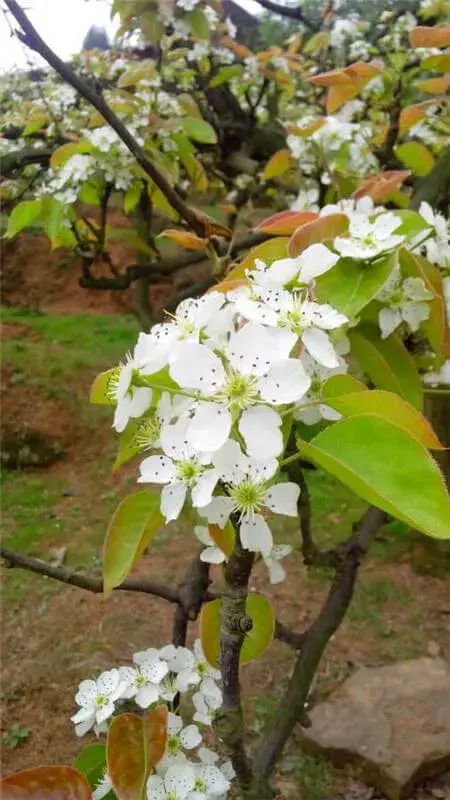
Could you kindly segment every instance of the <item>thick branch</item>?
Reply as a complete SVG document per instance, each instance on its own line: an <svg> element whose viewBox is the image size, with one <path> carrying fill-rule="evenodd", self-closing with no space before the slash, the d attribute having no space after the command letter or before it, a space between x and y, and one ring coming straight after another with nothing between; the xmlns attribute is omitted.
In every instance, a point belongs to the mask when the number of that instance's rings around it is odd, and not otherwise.
<svg viewBox="0 0 450 800"><path fill-rule="evenodd" d="M412 197L410 205L411 209L417 210L422 202L428 202L432 207L436 206L438 200L448 187L450 182L450 146L443 153L440 158L431 171L422 179L418 182Z"/></svg>
<svg viewBox="0 0 450 800"><path fill-rule="evenodd" d="M248 590L248 583L254 559L254 554L242 548L238 535L234 551L225 567L225 589L222 595L222 619L220 643L220 661L223 689L223 703L214 724L214 728L231 760L241 787L246 789L251 783L251 767L244 748L244 735L243 716L240 698L239 663L240 653L246 632L251 628L251 621L246 614L246 601Z"/></svg>
<svg viewBox="0 0 450 800"><path fill-rule="evenodd" d="M376 508L369 508L353 529L353 535L347 544L345 557L337 570L327 598L317 618L308 630L291 679L276 715L277 725L272 723L266 729L260 747L255 755L254 768L256 780L270 776L295 725L301 718L314 676L328 641L341 624L351 601L359 565L376 533L387 517L383 512Z"/></svg>
<svg viewBox="0 0 450 800"><path fill-rule="evenodd" d="M103 593L103 582L101 578L91 577L66 568L53 566L43 561L22 555L0 546L0 557L4 559L8 567L22 569L49 577L69 585L75 586L99 594ZM179 603L179 591L157 583L145 580L134 580L128 579L115 588L116 590L140 592L157 596L172 603Z"/></svg>
<svg viewBox="0 0 450 800"><path fill-rule="evenodd" d="M318 29L317 26L308 19L300 8L295 8L291 6L284 6L270 0L256 0L256 2L264 8L277 14L284 17L302 22L310 31L314 32Z"/></svg>
<svg viewBox="0 0 450 800"><path fill-rule="evenodd" d="M5 0L7 6L24 32L17 31L18 38L31 49L39 53L58 73L73 88L102 115L106 122L112 127L145 172L154 182L164 195L170 204L199 236L203 236L205 232L205 224L200 216L186 205L180 195L167 181L148 157L145 151L139 144L109 106L101 95L96 92L92 87L72 70L66 63L61 60L39 35L27 16L15 0Z"/></svg>
<svg viewBox="0 0 450 800"><path fill-rule="evenodd" d="M30 164L37 164L41 166L48 166L53 151L49 149L37 149L29 147L12 151L4 155L1 160L1 166L0 173L1 177L6 177L17 169L20 169Z"/></svg>

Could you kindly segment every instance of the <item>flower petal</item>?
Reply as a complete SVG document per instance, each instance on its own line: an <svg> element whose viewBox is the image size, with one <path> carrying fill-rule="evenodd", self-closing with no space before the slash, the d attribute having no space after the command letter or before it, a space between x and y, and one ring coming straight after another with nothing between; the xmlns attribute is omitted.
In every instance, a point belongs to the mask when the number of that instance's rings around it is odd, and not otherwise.
<svg viewBox="0 0 450 800"><path fill-rule="evenodd" d="M207 395L211 395L218 391L225 381L225 371L221 361L206 345L187 342L179 342L171 349L171 357L170 376L184 389L198 390Z"/></svg>
<svg viewBox="0 0 450 800"><path fill-rule="evenodd" d="M191 724L182 729L180 735L180 739L182 746L186 749L192 749L196 747L200 744L202 740L202 736L198 729L197 725Z"/></svg>
<svg viewBox="0 0 450 800"><path fill-rule="evenodd" d="M91 706L95 699L98 693L97 689L97 685L96 680L88 679L81 682L77 693L75 697L75 701L78 705L83 707L87 707Z"/></svg>
<svg viewBox="0 0 450 800"><path fill-rule="evenodd" d="M297 503L300 492L299 486L292 482L286 482L277 484L269 489L266 494L265 503L270 509L276 513L283 514L289 516L296 517L298 513L297 507Z"/></svg>
<svg viewBox="0 0 450 800"><path fill-rule="evenodd" d="M177 800L183 800L194 787L195 783L195 773L193 768L189 764L184 765L176 765L169 767L164 779L164 784L169 795L172 793Z"/></svg>
<svg viewBox="0 0 450 800"><path fill-rule="evenodd" d="M198 405L193 418L190 422L187 431L187 438L192 447L199 451L205 451L212 452L218 450L227 441L230 431L232 422L231 415L226 405L203 402Z"/></svg>
<svg viewBox="0 0 450 800"><path fill-rule="evenodd" d="M196 484L192 489L192 502L195 507L200 508L208 505L211 501L213 492L217 483L219 476L215 469L209 469L201 475Z"/></svg>
<svg viewBox="0 0 450 800"><path fill-rule="evenodd" d="M306 248L301 254L299 258L300 266L300 270L299 279L301 283L308 283L314 278L325 273L333 267L340 258L321 243L315 243Z"/></svg>
<svg viewBox="0 0 450 800"><path fill-rule="evenodd" d="M248 408L243 413L239 421L239 431L244 438L248 455L257 461L268 461L280 455L283 450L283 442L281 430L281 417L272 409L266 406L261 405Z"/></svg>
<svg viewBox="0 0 450 800"><path fill-rule="evenodd" d="M254 375L263 375L271 365L272 361L276 356L276 349L274 341L271 338L268 330L261 325L251 322L245 325L236 333L231 335L228 347L228 358L233 367L240 373L245 376Z"/></svg>
<svg viewBox="0 0 450 800"><path fill-rule="evenodd" d="M399 309L387 308L382 308L379 313L378 320L382 338L384 339L391 335L396 328L402 323L402 317Z"/></svg>
<svg viewBox="0 0 450 800"><path fill-rule="evenodd" d="M200 555L200 560L205 563L214 564L219 564L224 562L226 558L222 550L215 546L211 546L205 548Z"/></svg>
<svg viewBox="0 0 450 800"><path fill-rule="evenodd" d="M151 775L148 779L146 786L147 796L148 800L164 800L166 797L166 790L164 785L164 781L162 777L155 775Z"/></svg>
<svg viewBox="0 0 450 800"><path fill-rule="evenodd" d="M339 361L333 346L327 334L318 328L312 327L304 331L302 338L302 342L311 356L321 364L329 368L338 367Z"/></svg>
<svg viewBox="0 0 450 800"><path fill-rule="evenodd" d="M261 514L255 514L252 518L245 516L242 518L240 526L240 538L243 547L252 552L259 552L268 555L272 549L273 545L273 541L272 534L269 527Z"/></svg>
<svg viewBox="0 0 450 800"><path fill-rule="evenodd" d="M219 527L224 528L234 507L234 503L232 499L228 497L221 497L213 497L212 501L206 506L202 507L201 514L209 523L219 525Z"/></svg>
<svg viewBox="0 0 450 800"><path fill-rule="evenodd" d="M226 482L237 483L245 477L247 461L238 442L233 439L229 439L218 451L213 454L212 460L215 468L221 479Z"/></svg>
<svg viewBox="0 0 450 800"><path fill-rule="evenodd" d="M147 708L154 703L159 699L159 694L158 689L155 685L151 684L140 689L137 693L135 697L135 701L138 706L142 708Z"/></svg>
<svg viewBox="0 0 450 800"><path fill-rule="evenodd" d="M155 483L164 484L168 483L176 477L176 469L171 459L166 456L160 455L155 455L144 459L140 466L140 474L137 483Z"/></svg>
<svg viewBox="0 0 450 800"><path fill-rule="evenodd" d="M161 493L161 512L164 516L167 522L177 519L183 507L186 498L187 490L186 485L180 482L175 482L164 487Z"/></svg>
<svg viewBox="0 0 450 800"><path fill-rule="evenodd" d="M210 537L209 530L207 526L201 526L199 525L194 527L194 532L198 540L203 544L208 547L210 547L214 545L213 539Z"/></svg>
<svg viewBox="0 0 450 800"><path fill-rule="evenodd" d="M267 275L272 282L280 286L282 286L291 281L298 273L300 269L300 260L297 258L285 258L283 259L278 259L273 262L267 271Z"/></svg>
<svg viewBox="0 0 450 800"><path fill-rule="evenodd" d="M259 380L259 387L261 398L267 402L276 405L280 405L298 401L303 397L308 390L311 384L311 378L306 374L301 362L297 359L285 359L272 365L267 374Z"/></svg>

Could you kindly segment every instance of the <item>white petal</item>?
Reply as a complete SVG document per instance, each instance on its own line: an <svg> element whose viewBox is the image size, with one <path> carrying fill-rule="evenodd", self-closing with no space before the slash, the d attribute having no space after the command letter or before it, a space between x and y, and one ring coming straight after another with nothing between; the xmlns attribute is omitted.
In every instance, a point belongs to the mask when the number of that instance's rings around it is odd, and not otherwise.
<svg viewBox="0 0 450 800"><path fill-rule="evenodd" d="M291 281L298 274L300 267L300 262L298 258L286 258L282 259L278 259L273 262L269 268L267 274L271 281L281 286Z"/></svg>
<svg viewBox="0 0 450 800"><path fill-rule="evenodd" d="M76 724L82 723L90 720L94 721L95 717L95 712L91 707L89 708L83 707L74 715L69 719Z"/></svg>
<svg viewBox="0 0 450 800"><path fill-rule="evenodd" d="M158 663L160 659L160 650L153 648L148 648L145 650L134 653L133 658L133 662L138 665L141 666L145 664L147 665L151 664Z"/></svg>
<svg viewBox="0 0 450 800"><path fill-rule="evenodd" d="M382 240L388 238L392 233L396 229L402 224L401 218L392 213L386 213L388 214L383 214L377 217L373 226L373 232L378 240Z"/></svg>
<svg viewBox="0 0 450 800"><path fill-rule="evenodd" d="M161 494L161 511L167 522L177 519L183 507L186 498L187 488L185 484L178 482L165 486Z"/></svg>
<svg viewBox="0 0 450 800"><path fill-rule="evenodd" d="M133 388L132 393L130 407L130 416L134 418L138 418L150 407L152 398L152 388L138 387L137 388Z"/></svg>
<svg viewBox="0 0 450 800"><path fill-rule="evenodd" d="M277 484L268 490L265 499L265 505L276 513L282 514L294 517L298 515L297 504L298 498L300 493L300 489L298 485L292 482L286 482Z"/></svg>
<svg viewBox="0 0 450 800"><path fill-rule="evenodd" d="M245 475L247 464L246 458L243 454L239 443L233 439L229 439L217 452L214 453L212 458L214 466L218 473L221 479L227 482L236 483L243 479Z"/></svg>
<svg viewBox="0 0 450 800"><path fill-rule="evenodd" d="M138 706L142 708L147 708L154 703L159 699L159 695L158 688L154 685L151 684L147 686L140 689L137 693L135 697L135 701Z"/></svg>
<svg viewBox="0 0 450 800"><path fill-rule="evenodd" d="M200 744L202 740L202 736L199 731L196 725L190 724L192 725L188 725L181 731L180 738L181 743L185 749L192 749L196 747Z"/></svg>
<svg viewBox="0 0 450 800"><path fill-rule="evenodd" d="M119 433L123 432L127 425L131 415L130 411L131 407L131 399L128 395L124 397L119 399L115 411L113 425L114 429Z"/></svg>
<svg viewBox="0 0 450 800"><path fill-rule="evenodd" d="M95 680L88 679L81 682L77 693L75 696L75 701L79 706L86 707L91 706L95 699L98 693L97 688L97 684Z"/></svg>
<svg viewBox="0 0 450 800"><path fill-rule="evenodd" d="M169 796L171 792L177 800L183 800L194 787L195 783L195 773L192 767L186 764L187 765L176 765L169 767L165 776L164 783Z"/></svg>
<svg viewBox="0 0 450 800"><path fill-rule="evenodd" d="M426 202L422 201L419 207L419 213L423 218L430 226L434 226L434 214L432 209L430 205Z"/></svg>
<svg viewBox="0 0 450 800"><path fill-rule="evenodd" d="M164 785L164 781L162 777L155 775L151 775L148 779L146 787L148 800L165 800L166 794L166 790Z"/></svg>
<svg viewBox="0 0 450 800"><path fill-rule="evenodd" d="M255 552L259 552L268 555L272 549L273 545L273 538L269 527L263 517L259 514L255 514L252 519L245 515L242 519L240 526L240 535L242 546L248 550Z"/></svg>
<svg viewBox="0 0 450 800"><path fill-rule="evenodd" d="M187 433L189 421L186 417L181 417L173 424L166 424L161 428L160 437L161 445L166 455L176 460L182 460L190 458L193 454L193 449L189 444L187 437Z"/></svg>
<svg viewBox="0 0 450 800"><path fill-rule="evenodd" d="M207 764L212 764L216 763L219 759L218 754L211 750L202 746L198 751L198 756L202 762L202 763Z"/></svg>
<svg viewBox="0 0 450 800"><path fill-rule="evenodd" d="M191 686L196 685L200 682L200 677L197 672L193 672L188 669L184 670L181 670L178 674L175 682L178 690L182 693L186 692Z"/></svg>
<svg viewBox="0 0 450 800"><path fill-rule="evenodd" d="M241 416L238 427L241 434L244 438L248 455L258 461L268 461L280 455L283 450L283 443L282 434L280 429L282 420L276 412L266 406L254 406L245 410Z"/></svg>
<svg viewBox="0 0 450 800"><path fill-rule="evenodd" d="M421 322L429 318L430 312L430 308L428 304L424 302L403 302L401 309L403 318L409 325L412 331L418 331Z"/></svg>
<svg viewBox="0 0 450 800"><path fill-rule="evenodd" d="M340 257L333 253L324 245L320 243L316 243L306 248L300 256L299 260L301 265L299 279L303 283L308 283L314 278L325 273L334 266Z"/></svg>
<svg viewBox="0 0 450 800"><path fill-rule="evenodd" d="M223 384L225 380L225 372L221 361L206 345L183 342L175 344L171 351L171 358L170 375L182 388L202 391L203 394L214 394Z"/></svg>
<svg viewBox="0 0 450 800"><path fill-rule="evenodd" d="M202 507L201 514L209 523L219 525L219 527L224 528L234 507L234 503L232 499L228 497L214 497L210 503L206 506Z"/></svg>
<svg viewBox="0 0 450 800"><path fill-rule="evenodd" d="M320 409L318 405L314 405L303 408L299 408L295 410L294 418L297 420L301 420L305 425L313 425L318 423L322 419Z"/></svg>
<svg viewBox="0 0 450 800"><path fill-rule="evenodd" d="M215 469L210 469L201 475L196 484L192 489L192 502L195 507L200 508L208 505L211 501L213 492L216 486L219 476Z"/></svg>
<svg viewBox="0 0 450 800"><path fill-rule="evenodd" d="M209 533L209 530L207 526L195 526L194 531L197 538L200 542L208 547L215 545Z"/></svg>
<svg viewBox="0 0 450 800"><path fill-rule="evenodd" d="M275 475L278 470L278 460L274 458L266 462L258 461L248 458L247 463L247 473L250 477L253 483L262 483L271 479Z"/></svg>
<svg viewBox="0 0 450 800"><path fill-rule="evenodd" d="M176 469L171 459L166 456L161 455L159 456L155 455L144 459L140 466L140 475L138 479L138 483L153 483L166 484L175 478L176 474Z"/></svg>
<svg viewBox="0 0 450 800"><path fill-rule="evenodd" d="M205 783L208 794L212 797L217 797L217 795L221 795L229 789L230 785L229 781L225 777L219 768L212 764L200 766L199 769L199 774Z"/></svg>
<svg viewBox="0 0 450 800"><path fill-rule="evenodd" d="M169 711L168 714L167 729L168 735L174 735L179 734L183 727L183 722L180 716Z"/></svg>
<svg viewBox="0 0 450 800"><path fill-rule="evenodd" d="M100 725L112 716L114 712L115 708L114 704L111 700L104 705L96 711L96 723Z"/></svg>
<svg viewBox="0 0 450 800"><path fill-rule="evenodd" d="M407 278L403 283L403 289L406 296L409 300L419 301L430 300L433 298L433 294L426 288L424 281L420 278Z"/></svg>
<svg viewBox="0 0 450 800"><path fill-rule="evenodd" d="M226 558L222 550L215 546L211 546L205 548L200 555L200 560L205 563L214 564L219 564L224 562Z"/></svg>
<svg viewBox="0 0 450 800"><path fill-rule="evenodd" d="M270 556L273 559L277 561L288 556L292 552L293 548L292 545L285 544L283 545L275 545L272 550Z"/></svg>
<svg viewBox="0 0 450 800"><path fill-rule="evenodd" d="M378 319L382 338L386 338L391 335L396 328L402 323L402 317L399 309L383 308L379 313Z"/></svg>
<svg viewBox="0 0 450 800"><path fill-rule="evenodd" d="M307 350L313 358L317 360L321 364L329 368L335 367L339 365L339 361L327 334L323 331L317 328L312 327L305 330L302 336L302 341Z"/></svg>
<svg viewBox="0 0 450 800"><path fill-rule="evenodd" d="M274 360L279 360L287 359L298 340L298 336L288 328L284 327L280 328L269 329L268 332L269 336L273 343L276 349L276 356Z"/></svg>
<svg viewBox="0 0 450 800"><path fill-rule="evenodd" d="M260 378L259 383L260 394L263 400L274 405L280 405L298 401L303 397L308 390L311 384L311 379L306 374L301 363L298 359L286 359L281 361L277 361L269 370L266 376Z"/></svg>
<svg viewBox="0 0 450 800"><path fill-rule="evenodd" d="M236 333L231 335L228 347L228 355L231 365L243 375L262 375L267 371L276 355L276 351L275 344L271 338L267 329L262 326L255 323L250 322L245 325Z"/></svg>
<svg viewBox="0 0 450 800"><path fill-rule="evenodd" d="M275 584L283 582L286 576L285 571L278 561L269 556L269 557L263 559L267 568L269 575L269 580L271 584Z"/></svg>
<svg viewBox="0 0 450 800"><path fill-rule="evenodd" d="M84 736L93 726L95 722L95 713L92 713L88 719L80 723L75 726L75 732L78 737Z"/></svg>
<svg viewBox="0 0 450 800"><path fill-rule="evenodd" d="M246 291L245 293L240 293L238 297L234 299L235 306L239 314L248 321L269 325L276 326L278 322L278 314L265 303L251 299Z"/></svg>
<svg viewBox="0 0 450 800"><path fill-rule="evenodd" d="M227 407L221 404L209 403L200 403L196 410L187 430L187 438L192 447L199 451L215 451L222 447L228 438L230 431L232 422L231 415Z"/></svg>
<svg viewBox="0 0 450 800"><path fill-rule="evenodd" d="M162 660L160 660L153 662L144 662L141 666L141 671L145 678L155 684L159 684L162 680L168 673L168 665L166 661Z"/></svg>

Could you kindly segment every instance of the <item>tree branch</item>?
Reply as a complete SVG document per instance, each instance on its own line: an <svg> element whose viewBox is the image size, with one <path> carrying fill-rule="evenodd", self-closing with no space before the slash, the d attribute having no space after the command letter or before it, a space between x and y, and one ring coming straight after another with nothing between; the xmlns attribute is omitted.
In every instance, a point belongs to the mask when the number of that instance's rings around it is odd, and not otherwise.
<svg viewBox="0 0 450 800"><path fill-rule="evenodd" d="M360 521L353 526L353 535L347 543L345 557L338 567L327 598L316 620L307 631L290 682L276 714L276 725L270 724L265 730L261 744L255 756L254 765L255 779L260 780L270 776L296 723L301 719L314 676L328 641L341 624L352 598L359 565L366 553L375 535L388 516L380 510L372 507L367 510Z"/></svg>
<svg viewBox="0 0 450 800"><path fill-rule="evenodd" d="M2 156L0 168L0 177L6 177L17 169L20 169L30 164L35 164L47 167L49 164L52 152L49 148L39 149L31 148L24 148L12 151Z"/></svg>
<svg viewBox="0 0 450 800"><path fill-rule="evenodd" d="M7 567L18 568L49 577L69 585L75 586L99 594L103 593L103 582L101 578L91 577L66 568L53 566L43 561L16 553L0 546L0 557L5 560ZM140 592L153 595L174 603L180 603L178 591L157 583L145 580L134 580L128 579L114 589L116 590Z"/></svg>
<svg viewBox="0 0 450 800"><path fill-rule="evenodd" d="M206 228L206 223L202 216L188 207L178 193L168 182L149 158L144 150L106 102L89 84L73 71L69 65L62 61L42 39L16 0L5 0L6 5L24 32L16 31L18 38L31 49L39 53L56 71L71 86L102 115L105 120L114 130L145 172L162 192L170 204L199 236L204 236Z"/></svg>
<svg viewBox="0 0 450 800"><path fill-rule="evenodd" d="M252 777L251 767L244 746L244 732L242 708L240 698L239 663L240 653L246 632L251 628L252 622L246 614L246 601L248 590L248 583L254 560L254 553L243 549L237 534L234 550L225 567L225 588L222 594L222 615L219 659L222 677L223 703L214 723L214 729L231 760L241 787L246 788L250 785Z"/></svg>
<svg viewBox="0 0 450 800"><path fill-rule="evenodd" d="M308 19L300 8L295 8L291 6L284 6L270 0L256 0L257 3L267 10L271 11L284 17L302 22L311 32L317 32L318 27Z"/></svg>

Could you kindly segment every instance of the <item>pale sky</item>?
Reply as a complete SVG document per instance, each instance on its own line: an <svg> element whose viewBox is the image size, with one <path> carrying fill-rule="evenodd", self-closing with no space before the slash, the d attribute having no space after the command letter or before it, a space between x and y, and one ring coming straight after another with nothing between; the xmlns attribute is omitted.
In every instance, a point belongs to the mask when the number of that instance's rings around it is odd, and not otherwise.
<svg viewBox="0 0 450 800"><path fill-rule="evenodd" d="M89 28L93 25L105 27L111 39L118 26L116 16L116 23L110 20L111 3L107 0L20 0L22 6L44 41L63 59L67 59L73 54L80 51L83 40ZM11 35L9 26L2 12L0 18L0 71L4 72L17 66L26 67L28 57L34 64L43 62L38 55L29 50ZM242 0L239 4L253 13L260 11L260 7L252 0ZM4 4L0 1L0 9L4 8ZM8 18L14 23L9 13Z"/></svg>

